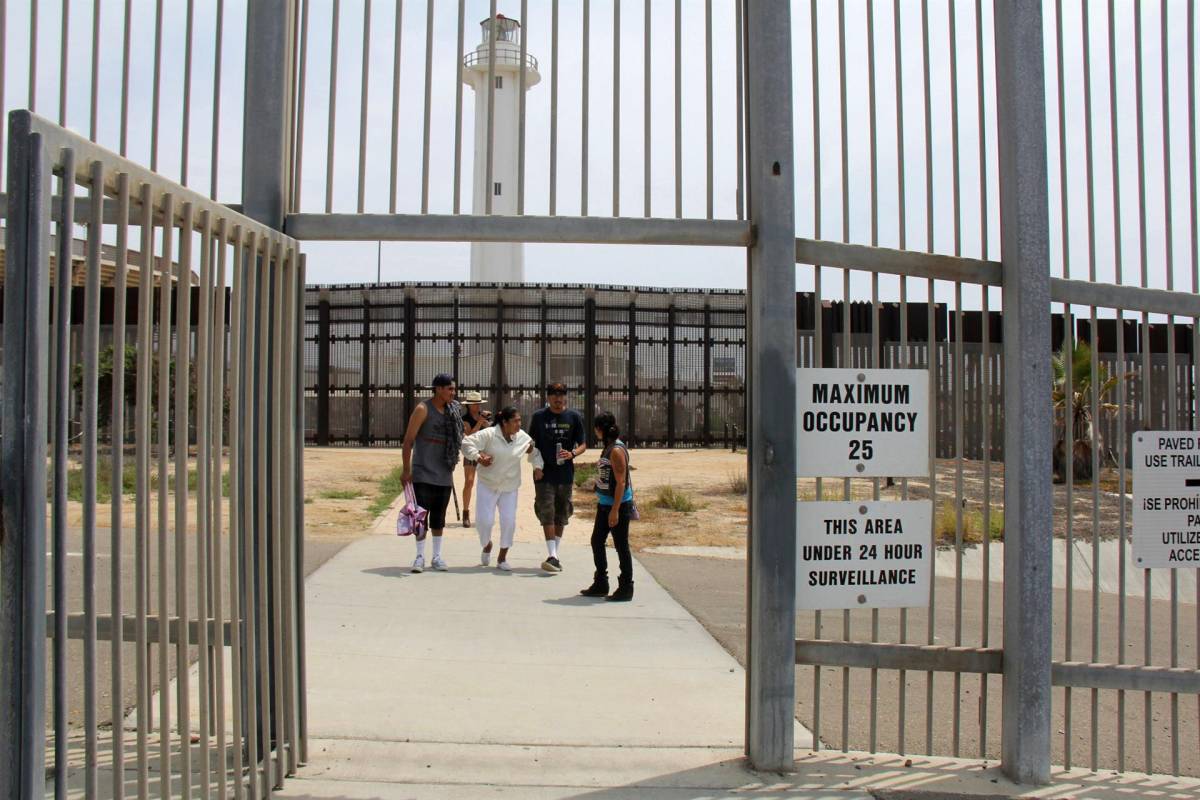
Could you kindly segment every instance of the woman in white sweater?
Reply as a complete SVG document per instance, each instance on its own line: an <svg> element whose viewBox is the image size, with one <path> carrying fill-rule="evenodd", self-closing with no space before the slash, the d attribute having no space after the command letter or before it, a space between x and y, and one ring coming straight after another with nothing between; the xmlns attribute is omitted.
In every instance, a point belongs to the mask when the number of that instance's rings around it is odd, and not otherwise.
<svg viewBox="0 0 1200 800"><path fill-rule="evenodd" d="M533 446L531 437L521 429L521 415L515 407L509 406L498 412L495 425L463 438L462 443L463 457L478 462L477 505L476 526L482 548L480 563L484 566L489 566L492 549L491 533L497 510L500 518L501 540L496 568L506 571L512 571L506 557L515 537L517 498L522 478L522 461L526 456L535 469L543 469L544 463L540 451Z"/></svg>

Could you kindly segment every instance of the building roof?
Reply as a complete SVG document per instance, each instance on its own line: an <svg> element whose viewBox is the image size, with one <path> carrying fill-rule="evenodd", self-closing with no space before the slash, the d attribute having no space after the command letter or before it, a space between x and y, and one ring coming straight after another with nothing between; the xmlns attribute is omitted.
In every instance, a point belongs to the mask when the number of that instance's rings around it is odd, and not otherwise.
<svg viewBox="0 0 1200 800"><path fill-rule="evenodd" d="M116 250L115 246L101 244L101 287L113 287L116 282ZM72 262L74 274L74 285L81 286L85 285L86 279L84 272L86 245L85 240L75 239L72 244ZM127 287L135 287L141 284L143 258L141 252L130 249L128 255ZM56 236L51 235L50 248L50 281L54 280L56 275L58 248ZM6 246L2 235L0 235L0 288L4 285L7 265ZM156 276L163 273L162 265L164 260L157 256L154 260L154 272ZM169 271L173 280L177 279L179 272L179 264L172 264ZM199 277L195 270L191 270L190 285L198 285Z"/></svg>

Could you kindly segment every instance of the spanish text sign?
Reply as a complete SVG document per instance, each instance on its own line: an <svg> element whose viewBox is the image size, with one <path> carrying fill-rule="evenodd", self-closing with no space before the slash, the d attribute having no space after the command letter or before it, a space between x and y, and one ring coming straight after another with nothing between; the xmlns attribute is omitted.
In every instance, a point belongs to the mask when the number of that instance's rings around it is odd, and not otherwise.
<svg viewBox="0 0 1200 800"><path fill-rule="evenodd" d="M1136 565L1143 568L1200 566L1200 433L1191 431L1162 432L1156 431L1142 431L1133 435L1134 475L1133 554Z"/></svg>
<svg viewBox="0 0 1200 800"><path fill-rule="evenodd" d="M797 607L802 609L873 608L899 608L927 605L929 597L932 555L931 548L931 504L927 501L850 501L846 502L799 502L797 513Z"/></svg>
<svg viewBox="0 0 1200 800"><path fill-rule="evenodd" d="M917 477L929 474L929 378L927 370L907 369L844 369L802 368L797 371L797 474L801 477Z"/></svg>

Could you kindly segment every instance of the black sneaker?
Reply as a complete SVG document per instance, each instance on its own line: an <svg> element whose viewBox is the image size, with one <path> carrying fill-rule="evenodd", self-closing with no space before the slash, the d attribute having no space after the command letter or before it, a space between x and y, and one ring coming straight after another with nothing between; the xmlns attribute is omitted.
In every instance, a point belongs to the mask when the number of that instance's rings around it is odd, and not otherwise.
<svg viewBox="0 0 1200 800"><path fill-rule="evenodd" d="M541 563L541 568L545 571L553 573L558 573L562 571L562 566L560 561L555 557L549 557Z"/></svg>

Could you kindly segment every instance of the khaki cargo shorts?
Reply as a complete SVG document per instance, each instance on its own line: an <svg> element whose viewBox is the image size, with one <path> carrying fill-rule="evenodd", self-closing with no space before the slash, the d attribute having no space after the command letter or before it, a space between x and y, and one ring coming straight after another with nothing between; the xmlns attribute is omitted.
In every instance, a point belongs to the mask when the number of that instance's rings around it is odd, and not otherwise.
<svg viewBox="0 0 1200 800"><path fill-rule="evenodd" d="M534 510L540 524L544 526L565 526L573 513L572 492L574 488L572 484L558 485L542 482L535 482L535 495Z"/></svg>

